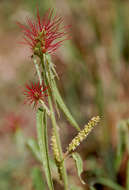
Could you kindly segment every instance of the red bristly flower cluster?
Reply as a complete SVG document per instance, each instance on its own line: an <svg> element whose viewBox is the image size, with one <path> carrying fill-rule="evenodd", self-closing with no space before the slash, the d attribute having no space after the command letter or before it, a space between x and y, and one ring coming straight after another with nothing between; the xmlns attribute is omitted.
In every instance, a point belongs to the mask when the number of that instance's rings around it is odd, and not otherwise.
<svg viewBox="0 0 129 190"><path fill-rule="evenodd" d="M56 51L61 45L64 40L68 40L69 39L68 32L70 27L68 26L62 26L63 22L63 18L57 15L54 16L53 13L53 9L49 9L43 18L40 18L38 9L37 12L37 20L33 21L29 17L27 20L27 26L24 25L20 23L18 23L20 27L21 28L22 28L24 35L24 44L28 44L31 47L32 51L35 55L42 56L42 54L47 53L51 54L52 53Z"/></svg>
<svg viewBox="0 0 129 190"><path fill-rule="evenodd" d="M0 134L14 133L18 130L16 129L23 128L24 126L27 122L26 117L25 119L23 115L17 115L14 113L9 113L5 118L4 127L0 130Z"/></svg>
<svg viewBox="0 0 129 190"><path fill-rule="evenodd" d="M31 85L26 84L26 90L24 90L24 94L26 97L25 103L34 104L34 106L38 106L37 105L40 100L43 100L44 102L46 96L47 98L48 94L45 92L48 88L49 87L44 87L44 85L40 85L39 82L34 84L32 83L29 84Z"/></svg>

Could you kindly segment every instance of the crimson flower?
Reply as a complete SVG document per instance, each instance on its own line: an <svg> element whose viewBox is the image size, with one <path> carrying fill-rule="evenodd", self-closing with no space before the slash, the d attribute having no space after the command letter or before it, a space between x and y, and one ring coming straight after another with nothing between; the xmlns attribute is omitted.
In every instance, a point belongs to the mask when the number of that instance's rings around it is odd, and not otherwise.
<svg viewBox="0 0 129 190"><path fill-rule="evenodd" d="M37 19L35 20L30 19L32 18L27 18L27 22L25 23L28 25L24 25L20 23L18 23L24 34L24 42L21 43L27 44L29 45L35 55L42 56L42 54L48 53L50 54L54 52L61 46L63 41L66 40L70 39L69 38L68 33L69 35L68 29L69 31L69 26L64 26L63 23L63 18L58 15L53 15L53 9L49 9L46 13L43 18L40 18L38 8L37 11Z"/></svg>
<svg viewBox="0 0 129 190"><path fill-rule="evenodd" d="M40 100L44 101L45 100L45 96L46 97L49 95L45 92L48 88L49 87L44 87L44 85L40 85L39 82L34 84L31 82L30 85L26 84L26 89L24 90L24 94L26 97L25 103L34 104L34 106L38 106L37 105Z"/></svg>
<svg viewBox="0 0 129 190"><path fill-rule="evenodd" d="M0 133L4 134L5 133L14 133L18 130L17 129L21 128L25 127L24 126L27 122L26 117L25 119L23 115L16 115L16 114L12 112L8 114L7 115L5 118L4 127L1 131L0 129Z"/></svg>

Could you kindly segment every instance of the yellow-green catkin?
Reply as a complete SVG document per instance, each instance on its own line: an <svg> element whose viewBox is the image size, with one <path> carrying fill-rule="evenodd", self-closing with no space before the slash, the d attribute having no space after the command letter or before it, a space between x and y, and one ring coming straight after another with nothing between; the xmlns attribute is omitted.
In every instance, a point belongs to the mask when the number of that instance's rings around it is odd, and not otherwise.
<svg viewBox="0 0 129 190"><path fill-rule="evenodd" d="M52 135L51 142L53 153L55 161L57 167L60 180L62 180L62 163L60 157L59 150L57 144L56 138L54 134L54 132Z"/></svg>
<svg viewBox="0 0 129 190"><path fill-rule="evenodd" d="M87 125L85 125L83 130L80 131L76 137L72 140L67 149L67 153L71 153L70 152L75 150L80 144L88 135L91 131L98 123L100 121L100 117L99 116L95 116L97 117L94 117L89 121Z"/></svg>

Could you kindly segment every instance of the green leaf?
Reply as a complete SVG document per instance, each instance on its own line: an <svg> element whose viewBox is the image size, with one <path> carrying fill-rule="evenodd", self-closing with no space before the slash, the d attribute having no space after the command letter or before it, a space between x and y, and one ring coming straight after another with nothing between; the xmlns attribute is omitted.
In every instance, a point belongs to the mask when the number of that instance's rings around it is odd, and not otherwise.
<svg viewBox="0 0 129 190"><path fill-rule="evenodd" d="M92 186L90 186L90 190L97 190Z"/></svg>
<svg viewBox="0 0 129 190"><path fill-rule="evenodd" d="M116 171L118 171L123 157L123 153L125 152L126 146L126 141L125 143L126 136L125 138L126 130L126 122L122 120L118 123L117 130L118 128L118 142L119 142L117 146L117 150L115 164Z"/></svg>
<svg viewBox="0 0 129 190"><path fill-rule="evenodd" d="M48 148L47 131L47 127L46 114L45 110L43 113L40 109L38 109L37 114L37 127L38 139L40 151L41 156L43 165L43 169L44 169L48 185L48 186L50 190L54 190L51 174L50 168L50 164L48 152Z"/></svg>
<svg viewBox="0 0 129 190"><path fill-rule="evenodd" d="M31 173L33 182L34 190L46 190L46 187L42 177L42 173L39 168L36 167L32 169L32 175Z"/></svg>
<svg viewBox="0 0 129 190"><path fill-rule="evenodd" d="M42 162L42 159L40 153L39 147L37 143L34 139L30 138L27 143L27 144L36 158L37 158L38 161Z"/></svg>
<svg viewBox="0 0 129 190"><path fill-rule="evenodd" d="M64 103L62 98L57 88L55 81L53 79L52 85L52 89L55 95L56 100L59 106L62 110L71 124L79 131L80 131L80 129L77 123L74 119L70 112L69 111L67 107Z"/></svg>
<svg viewBox="0 0 129 190"><path fill-rule="evenodd" d="M54 76L57 76L56 71L55 71L53 63L52 64L50 56L47 56L47 60L46 58L48 64L47 65L47 66L49 65L50 67L46 67L47 69L47 74L46 74L49 84L52 89L52 93L54 101L56 106L57 111L58 113L58 108L56 104L57 101L57 103L64 113L71 124L79 131L80 131L80 129L77 123L74 119L70 112L69 111L66 105L65 105L61 96L56 85L56 83L54 79Z"/></svg>
<svg viewBox="0 0 129 190"><path fill-rule="evenodd" d="M109 187L114 190L123 190L125 189L113 181L109 179L105 178L98 178L100 179L96 180L96 183L99 183L108 187Z"/></svg>
<svg viewBox="0 0 129 190"><path fill-rule="evenodd" d="M40 153L39 146L35 140L31 138L30 138L27 143L27 144L34 155L38 161L42 163L42 159ZM56 172L57 172L57 168L55 162L52 158L49 158L50 165L50 169L51 167L53 171Z"/></svg>
<svg viewBox="0 0 129 190"><path fill-rule="evenodd" d="M77 152L73 153L72 152L72 156L75 161L77 169L78 175L82 183L85 184L85 183L81 178L81 174L83 170L83 162L80 156Z"/></svg>

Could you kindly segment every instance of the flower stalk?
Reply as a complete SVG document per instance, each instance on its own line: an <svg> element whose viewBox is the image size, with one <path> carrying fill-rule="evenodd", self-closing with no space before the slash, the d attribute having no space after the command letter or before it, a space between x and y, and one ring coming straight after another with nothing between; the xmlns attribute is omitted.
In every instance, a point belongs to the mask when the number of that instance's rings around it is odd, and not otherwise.
<svg viewBox="0 0 129 190"><path fill-rule="evenodd" d="M59 175L61 177L59 178L63 180L64 184L64 186L65 190L68 190L68 182L66 170L64 164L64 160L62 163L63 158L63 154L61 146L60 138L59 136L58 127L56 122L55 113L54 115L54 110L52 102L52 96L49 94L48 98L49 110L46 106L42 100L40 101L47 112L48 116L51 118L53 129L53 131L56 143L59 155L61 162L56 162L57 164ZM42 81L43 80L47 86L49 85L51 89L51 85L50 80L51 82L53 75L51 78L51 73L49 69L49 62L46 63L46 57L44 54L43 59L41 56L40 58L42 69L42 76L39 68L40 67L36 65L36 69L39 80L40 81ZM37 64L35 60L34 62L36 64Z"/></svg>
<svg viewBox="0 0 129 190"><path fill-rule="evenodd" d="M53 106L52 101L52 96L48 96L48 101L51 113L51 116L50 114L52 124L55 137L59 153L60 159L63 160L63 153L62 151L60 139L58 129L58 124L57 126L55 115ZM66 170L64 165L64 161L62 162L60 162L60 168L62 168L60 176L64 183L64 186L65 190L68 190L68 182ZM50 85L51 88L51 84L49 83L51 80L51 78L48 78L52 76L48 74L49 72L49 70L45 70L47 71L42 74L44 74L43 78L45 79L47 85ZM44 68L48 69L50 67L46 67L46 57L44 54L44 60L43 58L42 66L44 65L43 69Z"/></svg>
<svg viewBox="0 0 129 190"><path fill-rule="evenodd" d="M42 79L40 71L39 66L37 62L36 57L34 57L33 60L33 62L35 66L37 74L39 79L40 85L42 85Z"/></svg>
<svg viewBox="0 0 129 190"><path fill-rule="evenodd" d="M48 145L47 134L47 117L51 119L53 135L52 133L52 146L53 152L57 167L60 179L63 182L65 190L69 190L67 173L64 161L69 154L76 149L79 144L83 141L94 127L99 121L100 119L98 116L91 119L91 120L81 131L79 126L72 116L59 93L56 83L55 78L59 79L58 78L58 74L56 72L55 67L50 58L50 54L54 54L57 49L61 46L64 41L69 39L69 26L62 26L63 21L62 17L53 14L53 9L49 9L43 18L40 18L38 9L37 12L37 20L33 21L29 18L27 20L27 26L20 23L18 23L24 34L24 41L23 43L28 45L32 51L33 56L33 61L38 77L39 82L33 84L32 82L29 86L27 83L24 93L28 102L36 107L40 104L40 106L42 105L43 110L38 109L37 116L37 125L38 141L40 149L40 152L45 173L49 189L54 190L49 161ZM59 112L58 107L62 110L68 120L77 130L79 132L77 136L73 139L69 145L65 154L63 154L59 133L59 129L56 118L56 112L59 116ZM40 64L37 63L37 56L40 60ZM47 96L47 104L45 101Z"/></svg>

